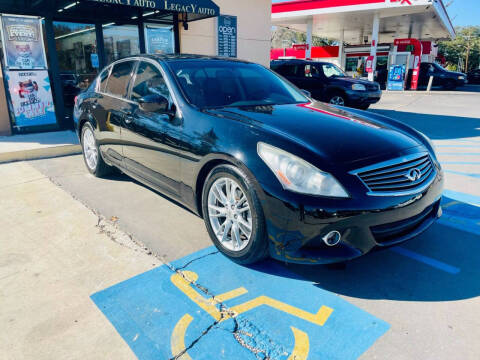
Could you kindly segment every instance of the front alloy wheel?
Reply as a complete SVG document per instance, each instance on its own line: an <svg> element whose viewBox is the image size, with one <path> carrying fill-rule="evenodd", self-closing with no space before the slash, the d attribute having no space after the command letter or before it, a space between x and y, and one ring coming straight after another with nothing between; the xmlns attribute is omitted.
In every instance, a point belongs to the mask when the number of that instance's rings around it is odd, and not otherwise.
<svg viewBox="0 0 480 360"><path fill-rule="evenodd" d="M247 175L243 170L231 165L220 165L212 170L205 182L202 195L202 210L206 227L213 242L219 251L234 261L241 264L252 264L266 257L268 250L268 244L266 236L266 228L263 210L254 185L255 181L252 177Z"/></svg>
<svg viewBox="0 0 480 360"><path fill-rule="evenodd" d="M343 97L344 96L339 95L335 95L330 99L329 103L334 105L345 106L345 101Z"/></svg>
<svg viewBox="0 0 480 360"><path fill-rule="evenodd" d="M223 177L215 181L209 190L208 199L208 215L210 222L218 241L227 249L231 251L241 251L247 246L252 234L252 218L250 205L247 198L237 182L231 178Z"/></svg>

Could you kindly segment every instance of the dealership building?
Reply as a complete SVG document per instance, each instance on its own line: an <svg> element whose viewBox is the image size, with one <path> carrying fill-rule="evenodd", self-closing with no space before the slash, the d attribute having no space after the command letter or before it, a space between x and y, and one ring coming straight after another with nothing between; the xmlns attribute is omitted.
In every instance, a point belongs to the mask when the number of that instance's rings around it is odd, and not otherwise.
<svg viewBox="0 0 480 360"><path fill-rule="evenodd" d="M184 53L229 56L268 65L270 60L272 0L57 0L0 0L0 12L2 16L2 74L5 86L0 86L0 135L72 128L71 117L75 87L84 88L89 85L103 66L119 58L142 53L157 53L161 54ZM36 65L32 60L21 61L22 56L37 56L40 64ZM51 111L54 116L46 117L47 110Z"/></svg>
<svg viewBox="0 0 480 360"><path fill-rule="evenodd" d="M366 75L365 68L368 58L372 59L372 70L368 75L372 81L377 68L387 69L389 65L410 63L410 69L414 66L415 55L419 55L421 62L434 62L438 57L436 41L455 37L455 31L445 6L441 0L273 0L272 15L272 25L283 27L307 33L307 43L302 46L287 44L282 48L272 49L271 56L273 60L284 57L307 58L334 62L353 76L360 71L360 76ZM313 35L338 41L338 46L322 47L312 47L312 39Z"/></svg>

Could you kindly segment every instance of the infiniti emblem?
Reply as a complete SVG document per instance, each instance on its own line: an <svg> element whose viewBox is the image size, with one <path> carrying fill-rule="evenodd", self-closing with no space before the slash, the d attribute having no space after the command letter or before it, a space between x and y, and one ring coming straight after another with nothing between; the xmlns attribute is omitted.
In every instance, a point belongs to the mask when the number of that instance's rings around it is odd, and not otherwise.
<svg viewBox="0 0 480 360"><path fill-rule="evenodd" d="M414 182L420 179L422 175L420 170L417 168L411 170L405 175L407 179L408 179L412 182Z"/></svg>

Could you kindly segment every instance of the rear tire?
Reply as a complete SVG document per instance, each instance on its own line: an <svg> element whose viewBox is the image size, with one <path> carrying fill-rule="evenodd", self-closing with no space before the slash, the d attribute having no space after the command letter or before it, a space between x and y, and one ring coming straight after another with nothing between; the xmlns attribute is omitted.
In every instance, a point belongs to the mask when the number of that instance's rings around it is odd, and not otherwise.
<svg viewBox="0 0 480 360"><path fill-rule="evenodd" d="M232 165L219 165L211 171L205 182L202 195L202 208L206 227L213 242L219 251L234 262L245 265L258 262L268 256L268 245L264 213L254 185L255 180L250 177L242 170Z"/></svg>
<svg viewBox="0 0 480 360"><path fill-rule="evenodd" d="M85 163L87 168L90 173L97 177L103 177L109 174L113 171L112 167L106 164L102 157L97 141L94 134L95 134L94 130L91 124L87 122L82 128L81 135L81 140L83 156Z"/></svg>

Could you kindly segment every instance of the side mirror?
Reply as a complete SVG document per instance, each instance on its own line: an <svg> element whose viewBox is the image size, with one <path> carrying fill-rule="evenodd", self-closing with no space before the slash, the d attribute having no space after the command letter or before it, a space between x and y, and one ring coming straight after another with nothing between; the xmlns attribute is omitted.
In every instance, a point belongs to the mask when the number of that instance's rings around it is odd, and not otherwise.
<svg viewBox="0 0 480 360"><path fill-rule="evenodd" d="M309 98L311 98L312 95L310 94L312 93L304 89L301 89L301 92L306 96Z"/></svg>
<svg viewBox="0 0 480 360"><path fill-rule="evenodd" d="M152 94L143 97L138 100L140 106L143 111L148 112L161 113L166 114L172 117L175 116L176 111L171 107L170 102L167 98L161 95L157 94Z"/></svg>

